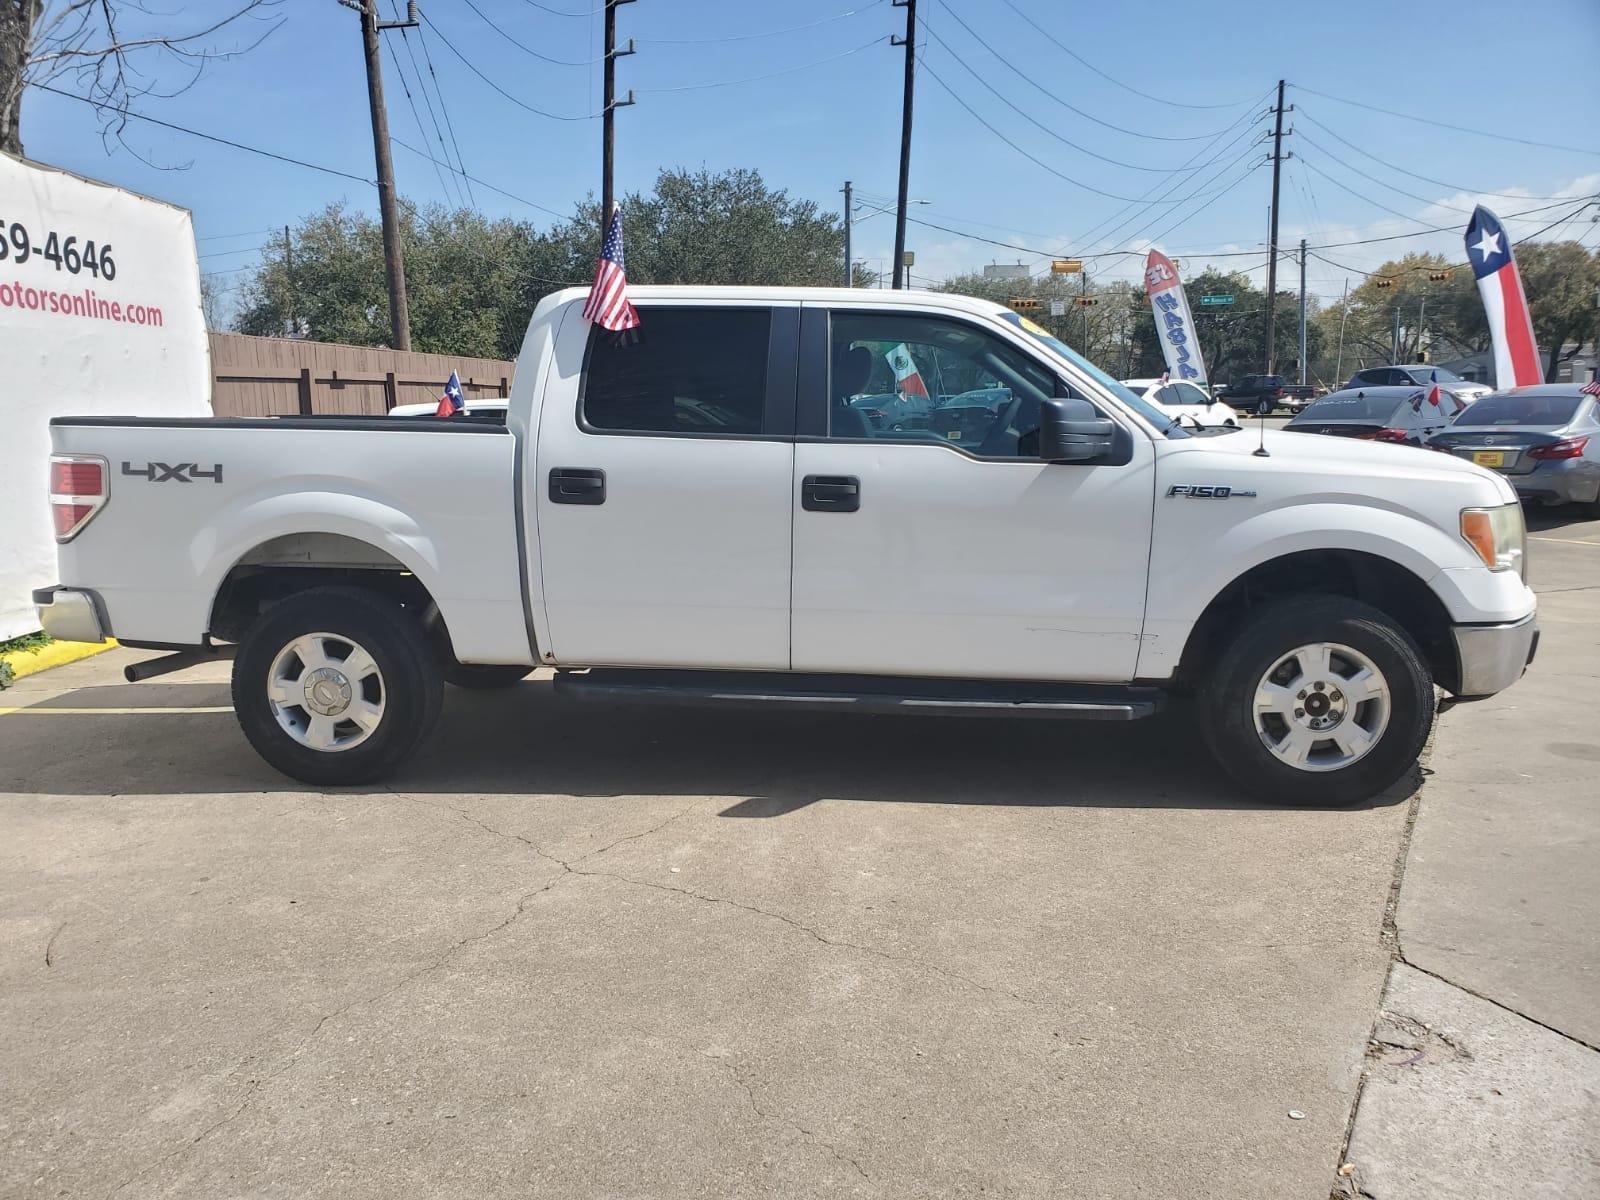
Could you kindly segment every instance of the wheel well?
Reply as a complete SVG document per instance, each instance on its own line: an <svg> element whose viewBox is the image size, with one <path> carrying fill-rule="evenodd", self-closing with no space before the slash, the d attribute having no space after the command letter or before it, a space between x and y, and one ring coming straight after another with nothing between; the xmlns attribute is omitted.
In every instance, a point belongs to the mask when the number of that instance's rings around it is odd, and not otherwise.
<svg viewBox="0 0 1600 1200"><path fill-rule="evenodd" d="M388 597L416 615L425 632L440 645L441 654L450 654L449 634L435 600L421 581L393 556L356 538L324 533L308 533L274 538L252 549L233 566L223 580L214 599L208 629L210 635L220 640L237 642L262 612L288 597L313 588L335 584L359 587Z"/></svg>
<svg viewBox="0 0 1600 1200"><path fill-rule="evenodd" d="M1375 607L1397 621L1418 645L1438 685L1452 692L1458 683L1458 667L1449 614L1435 593L1415 574L1391 560L1361 551L1318 550L1290 554L1255 566L1229 584L1208 605L1189 635L1177 674L1178 686L1191 689L1207 671L1214 656L1228 645L1228 634L1252 609L1266 601L1294 595L1344 595Z"/></svg>

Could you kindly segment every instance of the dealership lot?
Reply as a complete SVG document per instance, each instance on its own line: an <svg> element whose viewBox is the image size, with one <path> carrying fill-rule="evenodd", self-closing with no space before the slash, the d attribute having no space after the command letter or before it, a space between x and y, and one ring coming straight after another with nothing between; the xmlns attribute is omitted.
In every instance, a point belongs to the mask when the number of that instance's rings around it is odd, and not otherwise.
<svg viewBox="0 0 1600 1200"><path fill-rule="evenodd" d="M1531 676L1496 700L1447 713L1439 727L1403 887L1391 892L1416 807L1409 783L1357 810L1313 811L1240 802L1204 758L1181 711L1132 727L562 706L540 676L504 696L451 692L435 741L387 788L310 793L269 771L238 735L220 663L160 683L121 684L122 650L22 681L0 704L37 710L0 715L0 1013L9 1032L0 1059L3 1195L480 1195L663 1196L1000 1194L1328 1196L1397 943L1412 962L1594 1044L1594 819L1579 798L1594 778L1593 744L1558 678L1594 660L1600 522L1535 516L1531 549L1546 641Z"/></svg>

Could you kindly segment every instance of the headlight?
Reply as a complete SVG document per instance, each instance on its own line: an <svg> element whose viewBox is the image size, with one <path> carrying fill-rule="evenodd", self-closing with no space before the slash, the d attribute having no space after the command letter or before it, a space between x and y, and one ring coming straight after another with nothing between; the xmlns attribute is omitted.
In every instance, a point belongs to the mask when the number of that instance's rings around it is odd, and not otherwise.
<svg viewBox="0 0 1600 1200"><path fill-rule="evenodd" d="M1462 510L1460 517L1461 536L1474 550L1490 570L1500 571L1515 569L1522 578L1526 578L1525 529L1520 502L1489 508L1474 508Z"/></svg>

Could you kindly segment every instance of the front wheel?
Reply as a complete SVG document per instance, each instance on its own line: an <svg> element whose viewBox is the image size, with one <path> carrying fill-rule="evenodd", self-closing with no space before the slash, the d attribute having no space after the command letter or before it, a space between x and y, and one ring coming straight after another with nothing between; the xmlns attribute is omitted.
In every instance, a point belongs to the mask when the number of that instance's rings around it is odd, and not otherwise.
<svg viewBox="0 0 1600 1200"><path fill-rule="evenodd" d="M425 739L441 708L442 685L439 665L419 625L405 609L385 597L355 588L326 586L297 594L267 609L244 635L236 654L232 678L233 703L244 734L262 758L285 775L316 785L344 785L373 781L387 774Z"/></svg>
<svg viewBox="0 0 1600 1200"><path fill-rule="evenodd" d="M1432 673L1408 633L1387 614L1349 598L1302 596L1283 599L1258 612L1217 655L1200 693L1200 721L1209 749L1226 772L1260 799L1291 804L1336 804L1368 800L1400 779L1416 760L1431 729L1435 708Z"/></svg>

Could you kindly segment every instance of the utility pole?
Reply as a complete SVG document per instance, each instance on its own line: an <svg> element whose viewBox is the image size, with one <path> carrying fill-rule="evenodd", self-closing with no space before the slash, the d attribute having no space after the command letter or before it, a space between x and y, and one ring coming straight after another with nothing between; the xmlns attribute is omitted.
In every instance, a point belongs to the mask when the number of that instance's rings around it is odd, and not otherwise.
<svg viewBox="0 0 1600 1200"><path fill-rule="evenodd" d="M1274 374L1275 358L1275 310L1279 221L1279 201L1282 152L1285 80L1278 81L1272 158L1273 164L1265 325L1266 345L1266 373Z"/></svg>
<svg viewBox="0 0 1600 1200"><path fill-rule="evenodd" d="M1397 305L1393 311L1393 327L1391 353L1391 363L1398 363L1400 352L1401 320L1401 310Z"/></svg>
<svg viewBox="0 0 1600 1200"><path fill-rule="evenodd" d="M287 223L284 227L285 247L285 273L287 298L286 309L287 316L286 325L286 333L289 338L298 337L299 326L296 316L291 233Z"/></svg>
<svg viewBox="0 0 1600 1200"><path fill-rule="evenodd" d="M913 99L915 56L916 0L893 0L894 6L907 9L905 38L891 37L891 45L905 46L902 130L900 154L893 275L893 288L900 289L905 285L905 267L904 262L911 140L913 120Z"/></svg>
<svg viewBox="0 0 1600 1200"><path fill-rule="evenodd" d="M852 236L853 199L852 182L846 179L843 190L844 202L844 287L853 287Z"/></svg>
<svg viewBox="0 0 1600 1200"><path fill-rule="evenodd" d="M1418 349L1417 359L1421 360L1422 348L1422 343L1426 329L1425 322L1426 294L1424 294L1421 299L1419 310L1419 317L1417 343Z"/></svg>
<svg viewBox="0 0 1600 1200"><path fill-rule="evenodd" d="M602 123L603 133L602 201L600 217L600 237L603 241L615 201L614 182L614 115L617 108L635 104L634 92L630 89L626 100L618 101L615 96L615 64L617 58L635 53L634 40L630 39L627 47L619 51L616 47L616 7L635 0L605 0L604 19L604 58L603 73L604 89Z"/></svg>
<svg viewBox="0 0 1600 1200"><path fill-rule="evenodd" d="M1334 382L1337 387L1342 376L1342 353L1348 310L1349 279L1347 275L1344 285L1341 303L1341 317Z"/></svg>
<svg viewBox="0 0 1600 1200"><path fill-rule="evenodd" d="M402 241L396 205L393 165L381 77L380 30L415 27L419 22L415 0L410 0L406 21L379 22L376 0L339 0L342 5L360 12L364 54L372 123L391 325L391 340L395 350L410 350L409 309L406 287Z"/></svg>
<svg viewBox="0 0 1600 1200"><path fill-rule="evenodd" d="M1299 311L1299 383L1303 386L1307 381L1307 283L1306 279L1307 267L1307 242L1303 237L1300 242L1300 278Z"/></svg>

